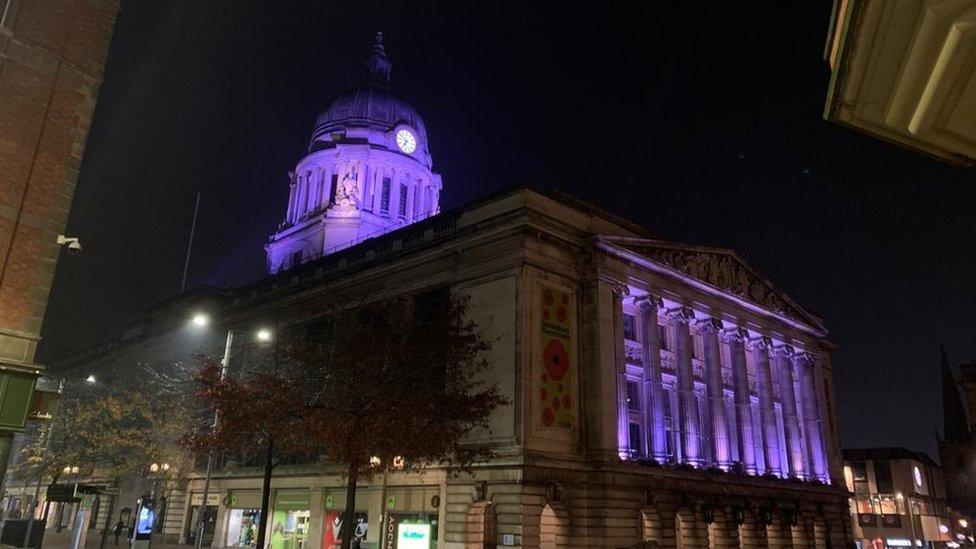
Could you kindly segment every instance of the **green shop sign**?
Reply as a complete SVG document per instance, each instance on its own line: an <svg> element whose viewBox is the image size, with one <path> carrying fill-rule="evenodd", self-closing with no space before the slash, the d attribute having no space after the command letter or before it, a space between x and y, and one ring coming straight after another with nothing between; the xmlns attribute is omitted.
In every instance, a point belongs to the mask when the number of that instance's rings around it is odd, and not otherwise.
<svg viewBox="0 0 976 549"><path fill-rule="evenodd" d="M275 511L302 510L306 510L310 509L310 493L285 493L277 493L274 507Z"/></svg>

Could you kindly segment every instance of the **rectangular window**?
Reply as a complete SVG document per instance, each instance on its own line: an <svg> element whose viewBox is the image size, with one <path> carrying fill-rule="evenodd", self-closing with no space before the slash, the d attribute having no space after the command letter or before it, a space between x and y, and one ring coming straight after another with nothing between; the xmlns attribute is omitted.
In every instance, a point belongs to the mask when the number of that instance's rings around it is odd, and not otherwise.
<svg viewBox="0 0 976 549"><path fill-rule="evenodd" d="M401 183L400 188L399 201L399 205L398 212L400 217L405 217L406 215L408 196L408 188L406 184Z"/></svg>
<svg viewBox="0 0 976 549"><path fill-rule="evenodd" d="M639 423L630 422L629 425L629 445L632 455L635 455L641 453L641 431Z"/></svg>
<svg viewBox="0 0 976 549"><path fill-rule="evenodd" d="M638 381L627 381L627 410L633 412L640 412L640 386Z"/></svg>
<svg viewBox="0 0 976 549"><path fill-rule="evenodd" d="M669 350L669 347L667 339L667 331L666 326L659 324L658 327L660 346L660 350Z"/></svg>
<svg viewBox="0 0 976 549"><path fill-rule="evenodd" d="M624 313L623 318L623 325L624 335L625 339L628 339L633 341L637 341L636 330L636 320L634 315L630 314Z"/></svg>
<svg viewBox="0 0 976 549"><path fill-rule="evenodd" d="M373 194L373 180L370 178L369 167L364 165L363 170L363 174L364 190L362 204L363 210L371 211L373 204L372 198Z"/></svg>
<svg viewBox="0 0 976 549"><path fill-rule="evenodd" d="M389 212L390 201L391 181L389 177L384 177L382 181L382 192L381 197L380 212L385 213Z"/></svg>
<svg viewBox="0 0 976 549"><path fill-rule="evenodd" d="M889 462L885 460L875 460L873 463L876 488L878 493L890 493L894 492L891 472Z"/></svg>
<svg viewBox="0 0 976 549"><path fill-rule="evenodd" d="M329 194L329 199L328 201L330 205L334 203L337 187L338 179L338 173L333 173L331 177L330 187Z"/></svg>

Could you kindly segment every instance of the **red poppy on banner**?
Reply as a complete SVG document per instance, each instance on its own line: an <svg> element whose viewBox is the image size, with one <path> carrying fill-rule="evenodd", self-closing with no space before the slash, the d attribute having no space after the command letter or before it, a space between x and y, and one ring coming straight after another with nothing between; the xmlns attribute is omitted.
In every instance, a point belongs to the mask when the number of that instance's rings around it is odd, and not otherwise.
<svg viewBox="0 0 976 549"><path fill-rule="evenodd" d="M577 381L578 373L574 347L575 329L575 299L572 293L542 283L539 304L539 313L541 348L541 369L537 377L540 381L540 389L537 393L539 400L540 419L543 427L567 429L574 429L576 425Z"/></svg>

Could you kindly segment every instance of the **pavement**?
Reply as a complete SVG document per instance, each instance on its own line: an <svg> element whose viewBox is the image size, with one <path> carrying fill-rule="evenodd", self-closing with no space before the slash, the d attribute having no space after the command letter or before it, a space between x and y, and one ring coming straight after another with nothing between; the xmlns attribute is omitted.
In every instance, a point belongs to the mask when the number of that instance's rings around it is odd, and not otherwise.
<svg viewBox="0 0 976 549"><path fill-rule="evenodd" d="M45 534L41 549L70 549L70 534L67 532L57 533L52 530L48 530ZM85 549L98 549L100 540L100 533L91 532L86 542ZM168 544L152 543L151 549L188 549L192 547L191 545L179 544ZM128 545L124 540L120 540L118 545L114 545L112 536L110 537L105 549L127 549ZM9 549L11 546L0 544L0 549Z"/></svg>

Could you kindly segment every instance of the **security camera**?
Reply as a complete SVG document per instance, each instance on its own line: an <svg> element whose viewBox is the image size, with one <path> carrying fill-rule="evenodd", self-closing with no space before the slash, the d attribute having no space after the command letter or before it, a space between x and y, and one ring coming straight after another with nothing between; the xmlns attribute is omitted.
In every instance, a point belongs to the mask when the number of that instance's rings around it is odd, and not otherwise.
<svg viewBox="0 0 976 549"><path fill-rule="evenodd" d="M69 252L76 253L80 253L82 249L79 237L67 237L64 235L58 235L57 238L56 243L61 246L66 246Z"/></svg>

